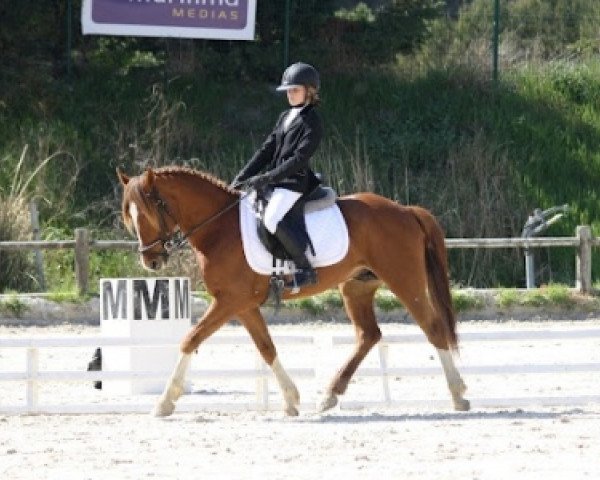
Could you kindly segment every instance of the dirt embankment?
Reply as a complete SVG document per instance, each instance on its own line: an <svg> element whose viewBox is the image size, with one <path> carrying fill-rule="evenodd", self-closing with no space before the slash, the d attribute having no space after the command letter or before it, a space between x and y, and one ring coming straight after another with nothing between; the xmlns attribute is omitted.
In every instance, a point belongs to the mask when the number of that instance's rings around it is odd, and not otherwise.
<svg viewBox="0 0 600 480"><path fill-rule="evenodd" d="M598 297L584 296L572 293L567 301L557 302L546 301L536 302L535 297L530 291L522 290L514 291L510 302L506 302L506 294L496 290L464 290L469 299L469 305L460 307L457 314L459 321L481 320L499 322L513 320L534 321L555 320L560 319L581 320L600 318L600 301ZM0 325L26 326L31 325L45 326L63 324L98 325L100 321L100 302L98 298L93 298L84 302L56 302L40 296L10 295L0 295ZM271 305L264 305L262 311L269 324L289 324L306 322L344 323L348 321L344 309L335 307L313 308L303 308L284 306L277 313ZM384 309L377 307L377 316L380 323L413 323L410 314L402 308ZM192 317L195 321L202 316L208 304L206 300L192 296Z"/></svg>

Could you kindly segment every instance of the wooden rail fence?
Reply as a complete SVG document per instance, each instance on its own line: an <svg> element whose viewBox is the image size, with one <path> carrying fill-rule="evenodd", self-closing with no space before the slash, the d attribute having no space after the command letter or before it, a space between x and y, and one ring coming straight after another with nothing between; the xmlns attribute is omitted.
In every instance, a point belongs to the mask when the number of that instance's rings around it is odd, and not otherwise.
<svg viewBox="0 0 600 480"><path fill-rule="evenodd" d="M592 248L600 245L600 237L592 237L591 226L578 226L574 237L502 238L476 238L464 239L452 238L446 239L447 249L466 249L531 248L556 247L570 247L576 249L576 272L575 287L582 293L590 293L592 289ZM75 249L75 275L79 293L83 294L88 291L89 283L89 256L91 250L103 250L118 249L136 251L138 245L138 241L114 240L99 240L91 238L89 231L84 228L75 229L75 236L74 240L48 241L39 240L25 241L6 241L0 242L0 251L25 251L29 250L38 251L48 249Z"/></svg>

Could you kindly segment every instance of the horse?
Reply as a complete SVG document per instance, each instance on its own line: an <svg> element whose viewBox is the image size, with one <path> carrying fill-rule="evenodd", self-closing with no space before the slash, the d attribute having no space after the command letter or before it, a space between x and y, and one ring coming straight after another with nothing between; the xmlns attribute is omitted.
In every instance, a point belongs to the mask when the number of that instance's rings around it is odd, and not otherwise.
<svg viewBox="0 0 600 480"><path fill-rule="evenodd" d="M117 176L123 188L121 213L124 224L138 240L141 265L149 270L156 271L163 267L182 235L194 251L206 288L213 299L203 315L182 340L176 365L152 412L157 417L169 416L174 412L177 399L182 395L185 376L193 353L200 344L230 320L236 318L245 327L265 362L272 370L282 393L285 414L298 416L299 392L280 361L260 307L269 296L270 278L251 269L244 254L240 231L239 204L243 194L209 173L178 166L149 169L137 176L129 176L117 168ZM347 225L349 244L346 255L338 263L317 269L318 283L301 289L298 293L284 292L282 299L307 297L337 286L341 294L345 310L355 330L355 348L330 383L317 409L322 412L333 408L347 389L353 375L366 355L383 338L373 309L376 290L383 284L400 300L437 351L444 372L455 410L468 411L471 404L464 397L466 386L455 365L453 355L459 348L449 284L447 258L443 230L430 212L420 206L405 206L373 193L358 193L337 198L336 202Z"/></svg>

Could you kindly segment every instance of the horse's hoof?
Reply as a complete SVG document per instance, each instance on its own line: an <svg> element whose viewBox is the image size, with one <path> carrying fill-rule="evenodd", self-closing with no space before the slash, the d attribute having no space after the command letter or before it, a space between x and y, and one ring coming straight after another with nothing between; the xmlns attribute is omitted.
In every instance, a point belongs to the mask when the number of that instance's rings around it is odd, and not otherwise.
<svg viewBox="0 0 600 480"><path fill-rule="evenodd" d="M155 406L151 413L153 417L161 418L169 416L174 412L175 408L174 402L167 400L161 400Z"/></svg>
<svg viewBox="0 0 600 480"><path fill-rule="evenodd" d="M295 417L299 415L299 411L298 410L295 406L291 405L287 405L284 411L287 416L290 416Z"/></svg>
<svg viewBox="0 0 600 480"><path fill-rule="evenodd" d="M322 401L319 407L319 412L322 413L326 411L331 409L337 405L338 401L337 395L331 393Z"/></svg>
<svg viewBox="0 0 600 480"><path fill-rule="evenodd" d="M470 409L470 404L469 400L465 399L456 399L458 400L454 400L454 409L457 411L469 411Z"/></svg>

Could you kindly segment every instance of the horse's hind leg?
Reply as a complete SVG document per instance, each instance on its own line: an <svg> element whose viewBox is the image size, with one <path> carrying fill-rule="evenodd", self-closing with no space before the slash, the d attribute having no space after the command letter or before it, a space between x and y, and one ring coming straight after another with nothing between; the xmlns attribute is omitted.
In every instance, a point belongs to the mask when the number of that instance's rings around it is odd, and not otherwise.
<svg viewBox="0 0 600 480"><path fill-rule="evenodd" d="M257 307L237 315L251 336L256 346L264 360L271 368L276 378L281 390L285 404L285 414L292 416L298 416L297 404L299 406L299 393L295 385L282 366L278 358L276 350L263 317L258 307Z"/></svg>
<svg viewBox="0 0 600 480"><path fill-rule="evenodd" d="M419 270L415 265L414 269L409 264L405 268L413 274L411 281L399 282L395 275L390 275L389 279L384 279L389 288L401 301L424 332L430 342L437 350L452 398L455 410L466 411L470 409L470 402L463 397L466 390L466 386L455 365L447 335L446 335L441 314L434 309L429 296L425 277L418 275Z"/></svg>
<svg viewBox="0 0 600 480"><path fill-rule="evenodd" d="M460 411L466 411L470 410L470 402L463 396L467 389L466 385L462 379L458 370L455 365L451 352L447 349L438 349L437 350L445 375L446 379L452 398L455 410Z"/></svg>
<svg viewBox="0 0 600 480"><path fill-rule="evenodd" d="M348 360L338 372L332 381L320 406L320 411L322 412L334 407L338 401L338 395L344 394L353 375L362 361L371 349L381 338L381 332L377 324L373 304L374 295L381 282L377 280L364 281L352 279L339 286L343 299L346 311L355 328L356 342L354 351Z"/></svg>
<svg viewBox="0 0 600 480"><path fill-rule="evenodd" d="M446 338L441 331L439 313L434 310L428 302L421 302L417 305L414 305L408 309L415 319L426 335L430 343L436 348L445 376L448 387L452 398L454 409L458 411L468 411L470 408L470 402L464 398L464 394L467 388L455 364L451 347Z"/></svg>

